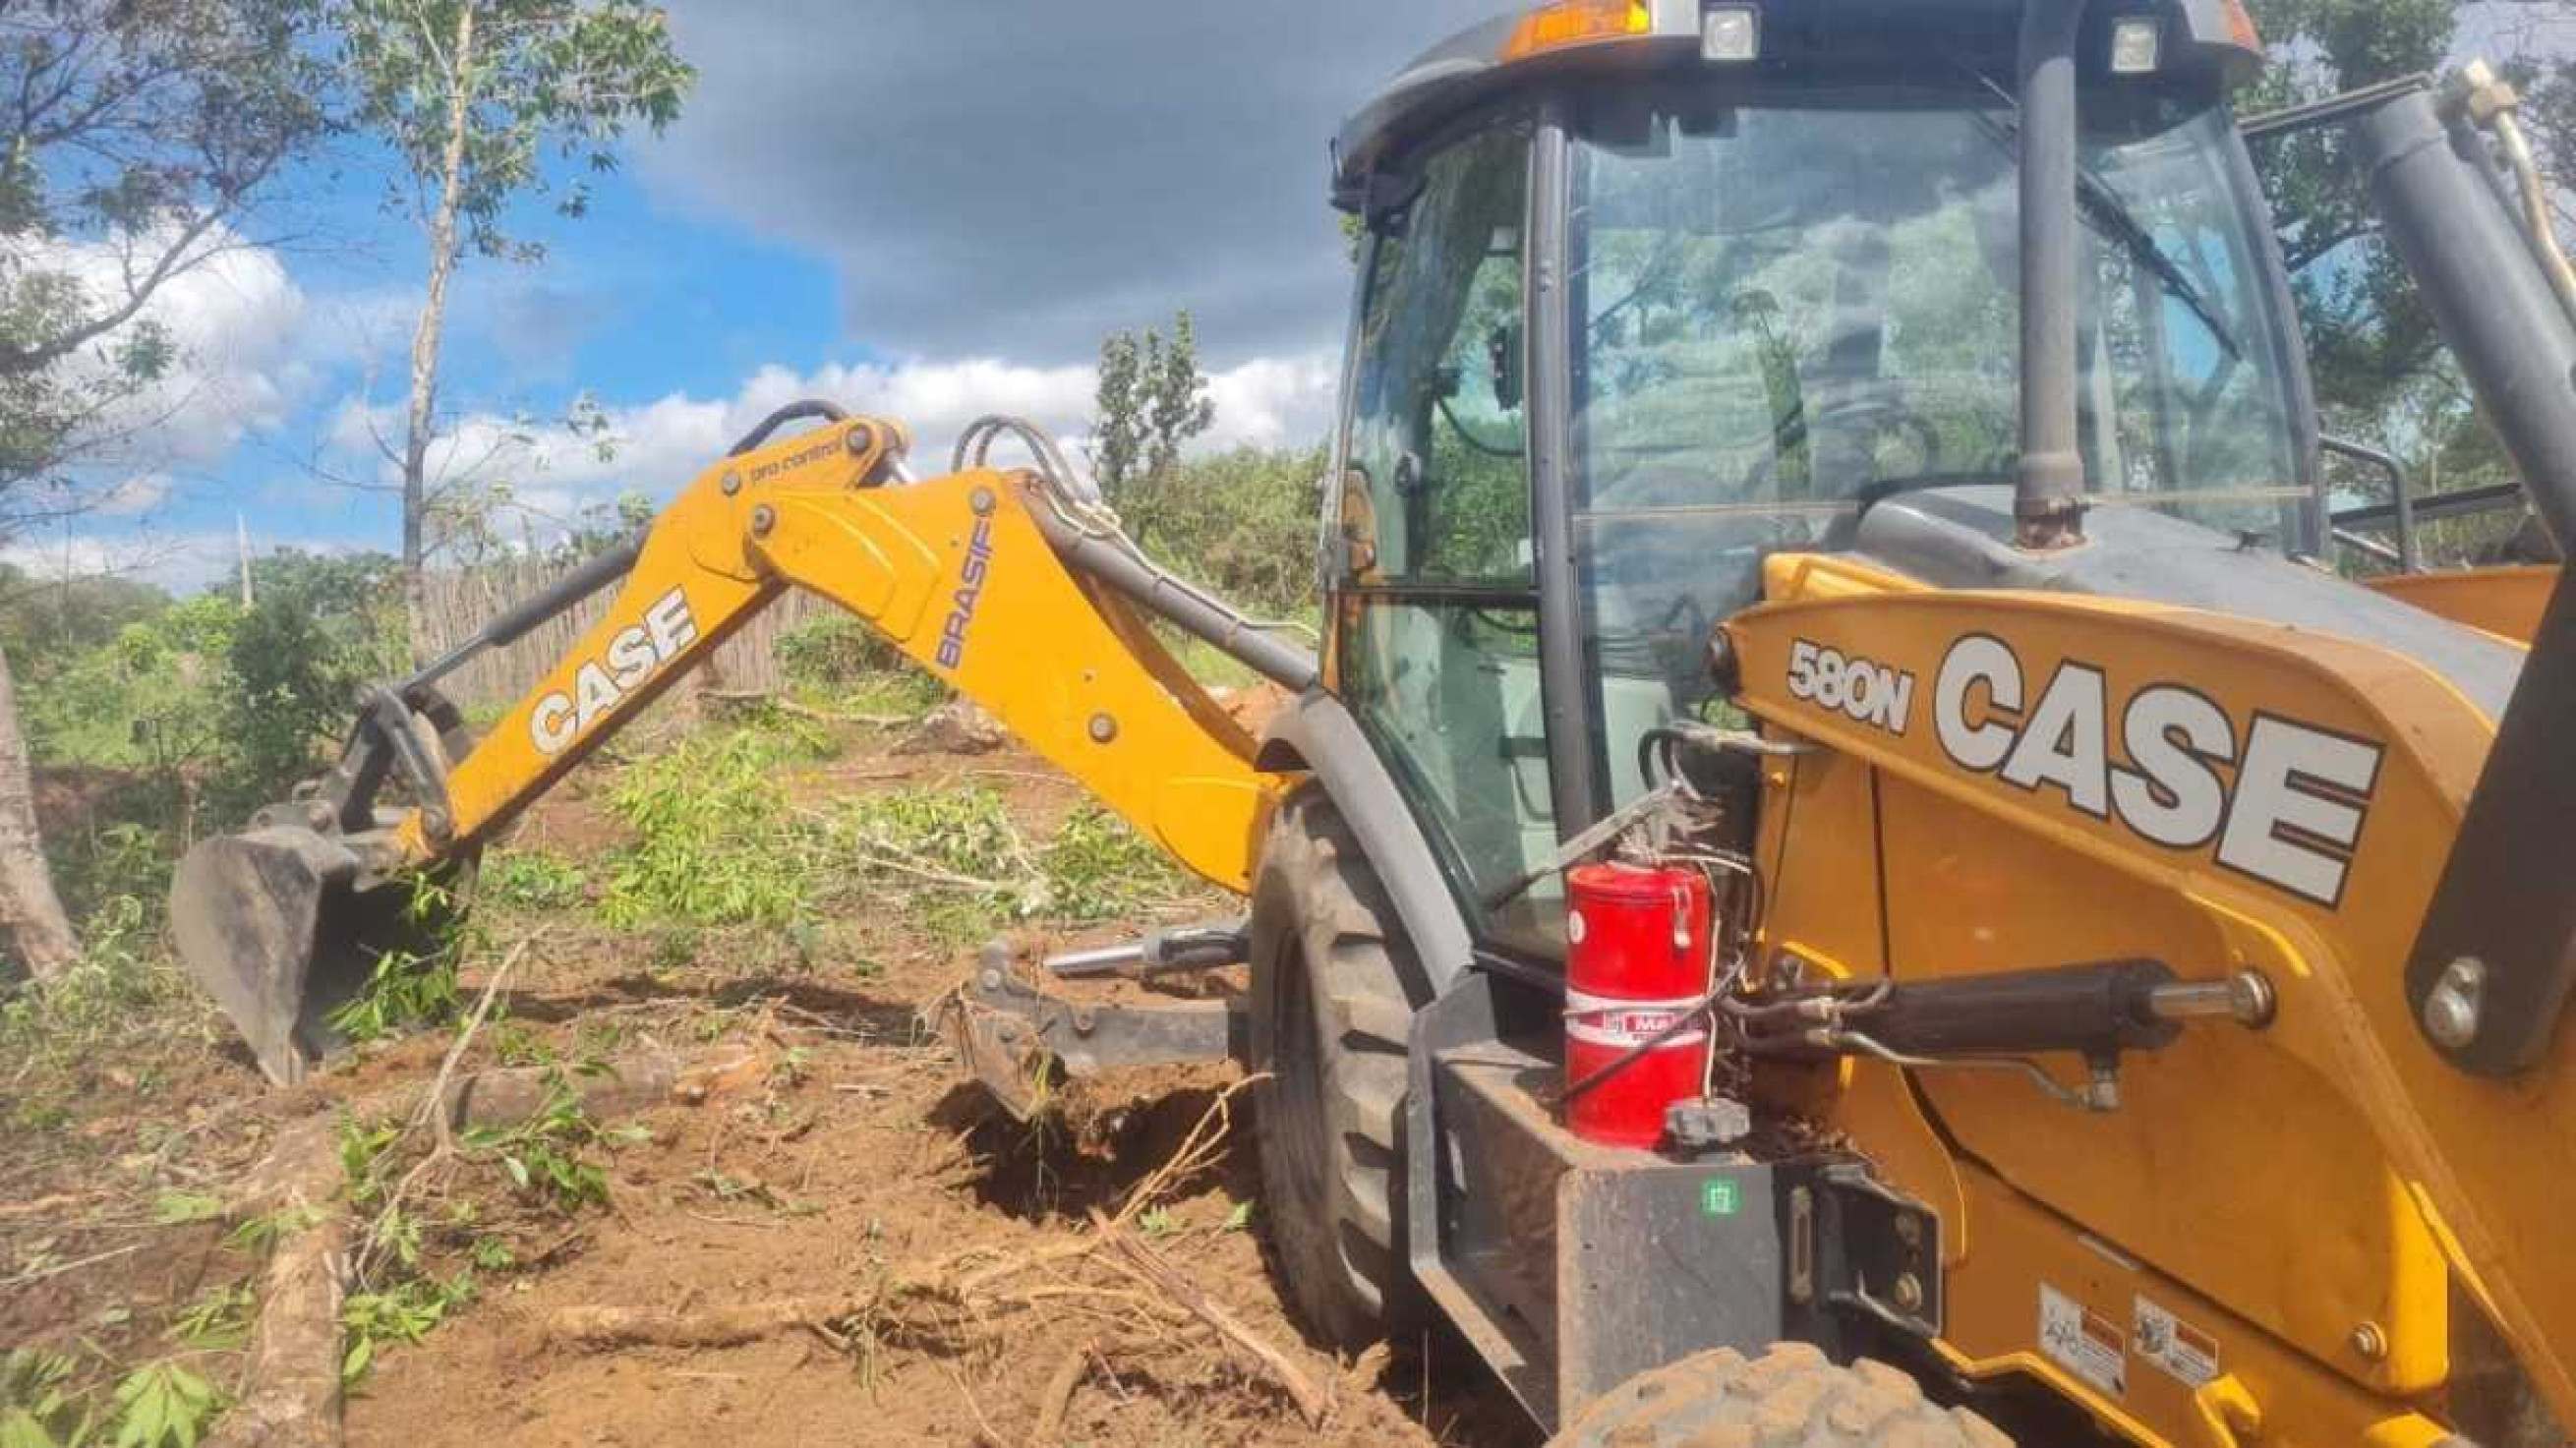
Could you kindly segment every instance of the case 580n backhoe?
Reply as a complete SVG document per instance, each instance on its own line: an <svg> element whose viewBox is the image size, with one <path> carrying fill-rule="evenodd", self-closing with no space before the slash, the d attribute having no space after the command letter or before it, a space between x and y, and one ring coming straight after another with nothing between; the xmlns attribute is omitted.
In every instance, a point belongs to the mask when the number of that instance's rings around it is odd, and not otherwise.
<svg viewBox="0 0 2576 1448"><path fill-rule="evenodd" d="M791 584L836 600L1046 754L1200 875L1249 896L1248 920L1058 964L1060 972L1250 961L1244 999L1111 1008L987 956L953 1023L971 1066L1023 1104L1030 1071L1237 1054L1257 1070L1265 1220L1283 1288L1315 1333L1354 1344L1444 1316L1539 1422L1571 1444L1818 1443L2541 1444L2576 1417L2576 1255L2560 1191L2576 1155L2576 1048L2563 1024L2576 906L2560 848L2576 820L2576 602L2549 567L2358 583L2327 566L2338 547L2414 561L2412 498L2332 515L2299 335L2247 142L2291 124L2337 123L2551 534L2576 537L2576 343L2555 248L2514 209L2539 191L2500 86L2405 84L2240 127L2227 96L2260 62L2246 15L2227 0L1570 0L1472 29L1403 72L1338 137L1334 199L1366 222L1323 536L1326 640L1319 659L1146 561L1045 440L1004 419L972 430L949 476L912 481L901 426L813 404L776 417L688 486L642 540L484 631L489 644L619 578L605 621L485 737L467 738L429 670L373 694L335 772L182 864L173 919L186 958L280 1078L328 1046L321 1016L400 922L378 904L411 872L455 867L734 628ZM1294 695L1257 738L1216 709L1155 640L1154 618L1216 642ZM1036 466L989 467L988 448L1016 431Z"/></svg>

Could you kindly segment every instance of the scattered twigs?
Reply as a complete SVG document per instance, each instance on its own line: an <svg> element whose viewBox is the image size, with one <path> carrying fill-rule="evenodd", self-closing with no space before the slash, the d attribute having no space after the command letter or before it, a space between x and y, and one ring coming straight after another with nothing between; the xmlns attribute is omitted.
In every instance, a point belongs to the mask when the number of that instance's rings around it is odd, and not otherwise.
<svg viewBox="0 0 2576 1448"><path fill-rule="evenodd" d="M538 938L533 936L516 944L493 972L404 1128L378 1157L390 1161L395 1148L426 1125L433 1131L434 1145L384 1196L380 1207L359 1240L350 1275L364 1283L392 1239L391 1226L397 1222L415 1186L454 1159L456 1145L448 1105L456 1068L481 1030L502 985Z"/></svg>
<svg viewBox="0 0 2576 1448"><path fill-rule="evenodd" d="M0 1290L10 1290L71 1273L143 1250L150 1243L138 1242L82 1258L27 1271L6 1279L0 1279Z"/></svg>
<svg viewBox="0 0 2576 1448"><path fill-rule="evenodd" d="M452 1150L453 1138L446 1112L441 1109L456 1068L486 1020L496 996L510 974L539 937L535 935L520 941L509 951L486 984L464 1024L445 1055L410 1129L417 1130L424 1117L433 1124L441 1151Z"/></svg>
<svg viewBox="0 0 2576 1448"><path fill-rule="evenodd" d="M146 1170L146 1176L156 1178L171 1165L173 1154L181 1143L225 1121L262 1098L255 1095L245 1095L211 1109L194 1121L177 1127L165 1135L153 1152Z"/></svg>
<svg viewBox="0 0 2576 1448"><path fill-rule="evenodd" d="M772 708L781 713L815 722L853 724L882 729L905 727L915 724L917 720L908 716L870 714L820 709L793 699L783 693L758 691L732 691L707 689L700 691L699 698L722 704Z"/></svg>
<svg viewBox="0 0 2576 1448"><path fill-rule="evenodd" d="M1091 1215L1097 1234L1129 1265L1156 1288L1216 1331L1225 1341L1258 1364L1291 1400L1310 1427L1320 1427L1332 1404L1329 1395L1318 1387L1281 1351L1192 1284L1159 1253L1096 1209Z"/></svg>
<svg viewBox="0 0 2576 1448"><path fill-rule="evenodd" d="M236 1218L290 1212L296 1225L277 1242L269 1266L241 1404L206 1442L212 1448L333 1448L340 1442L342 1297L361 1268L351 1257L354 1227L340 1193L345 1181L337 1144L342 1122L402 1123L405 1136L433 1123L438 1140L429 1159L449 1156L457 1127L515 1125L547 1109L567 1084L558 1072L522 1069L456 1072L472 1036L486 1018L518 951L497 970L430 1086L380 1092L290 1125L227 1201L227 1214ZM686 1076L677 1057L655 1052L620 1058L607 1069L568 1083L589 1113L610 1115L674 1098ZM535 1260L543 1263L567 1249L584 1234L577 1228L543 1249ZM357 1248L362 1256L386 1221L372 1218ZM422 1168L416 1166L385 1206L389 1212Z"/></svg>
<svg viewBox="0 0 2576 1448"><path fill-rule="evenodd" d="M1096 1345L1087 1339L1067 1353L1049 1379L1041 1400L1041 1408L1030 1436L1032 1448L1053 1448L1063 1441L1072 1399L1090 1369Z"/></svg>
<svg viewBox="0 0 2576 1448"><path fill-rule="evenodd" d="M1121 1225L1129 1223L1177 1185L1221 1163L1224 1155L1223 1147L1231 1125L1231 1102L1235 1095L1267 1077L1257 1073L1233 1082L1214 1098L1169 1159L1129 1190L1114 1220Z"/></svg>
<svg viewBox="0 0 2576 1448"><path fill-rule="evenodd" d="M725 1303L687 1302L665 1306L586 1305L558 1308L539 1320L545 1339L565 1351L605 1352L634 1347L707 1348L804 1333L842 1353L895 1344L928 1353L953 1376L966 1358L1001 1352L1043 1352L1047 1375L1030 1402L1027 1430L1005 1438L988 1403L977 1403L977 1439L1016 1448L1055 1448L1066 1441L1085 1384L1124 1399L1129 1392L1112 1363L1226 1360L1232 1372L1281 1395L1308 1425L1320 1427L1334 1408L1331 1386L1190 1279L1134 1225L1221 1163L1242 1081L1214 1096L1171 1154L1108 1208L1093 1209L1076 1234L972 1246L838 1285L824 1294ZM974 1399L974 1384L959 1375L959 1391Z"/></svg>

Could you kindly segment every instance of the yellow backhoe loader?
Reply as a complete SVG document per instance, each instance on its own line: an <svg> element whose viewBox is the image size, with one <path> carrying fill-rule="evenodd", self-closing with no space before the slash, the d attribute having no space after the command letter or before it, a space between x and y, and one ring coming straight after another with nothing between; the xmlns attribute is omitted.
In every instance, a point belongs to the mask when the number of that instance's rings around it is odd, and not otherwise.
<svg viewBox="0 0 2576 1448"><path fill-rule="evenodd" d="M1257 1068L1265 1223L1283 1291L1316 1334L1355 1345L1442 1317L1563 1443L2553 1445L2576 1414L2576 1256L2556 1193L2576 1164L2576 1047L2561 1017L2576 966L2576 893L2555 850L2576 823L2576 603L2552 565L2352 582L2336 562L2417 563L2416 526L2461 496L2334 507L2318 432L2297 323L2248 148L2297 125L2337 125L2526 485L2491 498L2576 538L2576 334L2564 261L2518 209L2541 190L2493 77L2405 83L2240 125L2228 98L2261 61L2236 0L1566 0L1470 30L1402 72L1337 138L1332 190L1364 235L1323 529L1321 656L1185 584L1137 551L1048 440L1003 418L973 428L947 475L913 480L902 426L812 403L776 416L686 487L646 534L416 677L374 692L335 771L181 865L173 916L185 958L281 1080L329 1048L326 1009L398 932L405 880L456 865L786 587L831 598L1017 733L1198 874L1248 897L1247 919L1024 969L988 954L952 1023L970 1068L1024 1106L1032 1072L1231 1055ZM456 660L614 582L605 620L479 741L436 687ZM1210 703L1148 626L1177 627L1235 655L1292 696L1257 736ZM1047 977L1250 962L1244 997L1109 1007ZM988 465L1008 437L1035 465Z"/></svg>

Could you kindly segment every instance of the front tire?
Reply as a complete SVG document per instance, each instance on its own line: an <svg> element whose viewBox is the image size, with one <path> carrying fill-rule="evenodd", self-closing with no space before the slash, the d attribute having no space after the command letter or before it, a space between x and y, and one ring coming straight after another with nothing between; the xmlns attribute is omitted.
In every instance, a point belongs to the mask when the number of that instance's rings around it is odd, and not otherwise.
<svg viewBox="0 0 2576 1448"><path fill-rule="evenodd" d="M1782 1343L1752 1361L1731 1348L1707 1351L1637 1377L1592 1402L1548 1444L1548 1448L1674 1448L1705 1443L1764 1445L1768 1448L2012 1448L2011 1439L1974 1412L1929 1403L1910 1374L1868 1358L1846 1367L1836 1365L1810 1344Z"/></svg>
<svg viewBox="0 0 2576 1448"><path fill-rule="evenodd" d="M1308 1329L1337 1347L1356 1348L1393 1335L1416 1311L1403 1245L1402 1117L1407 1088L1407 1035L1412 1014L1429 996L1425 975L1355 837L1322 789L1310 787L1292 796L1275 814L1256 874L1252 913L1252 1068L1268 1076L1255 1087L1262 1197L1275 1264L1290 1305Z"/></svg>

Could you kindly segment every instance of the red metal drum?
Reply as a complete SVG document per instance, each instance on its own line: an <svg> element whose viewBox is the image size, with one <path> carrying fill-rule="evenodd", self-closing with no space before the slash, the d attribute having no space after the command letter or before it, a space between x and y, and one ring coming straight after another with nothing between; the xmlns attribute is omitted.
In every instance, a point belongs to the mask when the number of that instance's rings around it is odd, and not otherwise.
<svg viewBox="0 0 2576 1448"><path fill-rule="evenodd" d="M1623 1066L1616 1064L1695 1006L1708 989L1712 900L1707 880L1697 871L1610 863L1581 865L1568 872L1568 950L1565 1072L1569 1088L1610 1071L1567 1102L1565 1123L1579 1138L1600 1144L1652 1149L1663 1136L1666 1109L1673 1101L1701 1096L1710 1042L1705 1022L1684 1027Z"/></svg>

